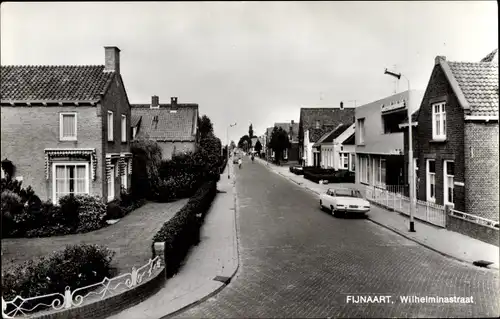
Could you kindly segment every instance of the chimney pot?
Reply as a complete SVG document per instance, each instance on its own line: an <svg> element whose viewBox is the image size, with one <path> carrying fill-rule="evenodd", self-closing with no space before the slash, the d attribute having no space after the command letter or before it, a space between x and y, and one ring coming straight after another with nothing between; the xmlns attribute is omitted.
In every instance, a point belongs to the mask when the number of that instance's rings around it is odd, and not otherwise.
<svg viewBox="0 0 500 319"><path fill-rule="evenodd" d="M158 108L159 106L159 97L155 95L153 96L152 97L151 104L151 108Z"/></svg>
<svg viewBox="0 0 500 319"><path fill-rule="evenodd" d="M172 106L176 106L177 104L177 97L171 97L171 104Z"/></svg>
<svg viewBox="0 0 500 319"><path fill-rule="evenodd" d="M435 65L437 65L441 62L439 61L446 61L446 57L444 56L436 56L435 61Z"/></svg>
<svg viewBox="0 0 500 319"><path fill-rule="evenodd" d="M105 49L105 71L115 72L119 74L120 72L120 50L118 47L114 46L106 46Z"/></svg>

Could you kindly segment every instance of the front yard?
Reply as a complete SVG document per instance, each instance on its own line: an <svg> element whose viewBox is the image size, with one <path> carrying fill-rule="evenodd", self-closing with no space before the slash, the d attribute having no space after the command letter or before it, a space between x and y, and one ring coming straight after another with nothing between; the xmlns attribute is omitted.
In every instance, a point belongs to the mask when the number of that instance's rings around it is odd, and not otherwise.
<svg viewBox="0 0 500 319"><path fill-rule="evenodd" d="M33 258L47 255L57 250L62 250L66 245L83 244L96 244L105 246L116 252L111 265L116 268L118 273L130 272L133 266L139 267L146 263L151 257L151 245L153 237L166 221L173 217L188 201L188 198L168 203L156 203L150 202L127 215L118 222L114 224L96 231L80 234L40 238L6 238L1 240L2 248L2 270Z"/></svg>

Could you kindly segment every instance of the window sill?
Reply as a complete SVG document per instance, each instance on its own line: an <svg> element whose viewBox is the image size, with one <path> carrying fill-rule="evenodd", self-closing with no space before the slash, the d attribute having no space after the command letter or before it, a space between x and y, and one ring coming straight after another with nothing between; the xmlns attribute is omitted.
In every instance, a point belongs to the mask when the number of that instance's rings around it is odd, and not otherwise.
<svg viewBox="0 0 500 319"><path fill-rule="evenodd" d="M63 142L67 141L71 141L76 142L77 140L77 138L60 138L60 141L64 141Z"/></svg>
<svg viewBox="0 0 500 319"><path fill-rule="evenodd" d="M115 143L115 141L113 140L109 140L106 142L111 143Z"/></svg>
<svg viewBox="0 0 500 319"><path fill-rule="evenodd" d="M433 139L429 141L432 143L441 143L446 142L446 138L433 138Z"/></svg>
<svg viewBox="0 0 500 319"><path fill-rule="evenodd" d="M365 186L370 186L370 184L369 183L360 181L360 184L367 185Z"/></svg>
<svg viewBox="0 0 500 319"><path fill-rule="evenodd" d="M433 199L427 199L427 202L435 204L436 200L435 198Z"/></svg>
<svg viewBox="0 0 500 319"><path fill-rule="evenodd" d="M121 141L122 144L127 144L129 142L127 141Z"/></svg>
<svg viewBox="0 0 500 319"><path fill-rule="evenodd" d="M358 143L360 144L356 144L356 146L365 146L365 143Z"/></svg>

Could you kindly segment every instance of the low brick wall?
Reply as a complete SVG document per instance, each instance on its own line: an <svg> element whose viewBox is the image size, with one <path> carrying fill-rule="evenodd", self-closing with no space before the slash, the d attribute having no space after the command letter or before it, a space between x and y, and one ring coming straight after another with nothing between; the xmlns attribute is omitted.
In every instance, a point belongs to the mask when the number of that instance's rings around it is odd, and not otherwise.
<svg viewBox="0 0 500 319"><path fill-rule="evenodd" d="M45 319L85 319L89 318L96 319L106 318L125 309L133 306L145 300L158 291L165 284L165 268L163 264L160 272L146 281L135 287L118 294L87 304L77 307L60 311L40 312L28 317L28 318Z"/></svg>
<svg viewBox="0 0 500 319"><path fill-rule="evenodd" d="M499 247L499 229L496 229L482 225L469 221L447 214L447 219L446 224L448 230L454 231L468 236Z"/></svg>

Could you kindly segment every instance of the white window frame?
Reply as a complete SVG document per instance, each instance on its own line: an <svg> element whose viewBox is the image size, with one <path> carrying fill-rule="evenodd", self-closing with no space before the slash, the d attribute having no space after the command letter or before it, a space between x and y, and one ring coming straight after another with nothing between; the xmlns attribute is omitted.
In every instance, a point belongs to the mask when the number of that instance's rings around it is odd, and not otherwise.
<svg viewBox="0 0 500 319"><path fill-rule="evenodd" d="M116 173L116 169L117 163L115 162L116 163L111 163L111 168L110 166L111 173L110 171L111 178L107 181L107 185L108 197L107 195L108 202L114 200L115 198L115 187Z"/></svg>
<svg viewBox="0 0 500 319"><path fill-rule="evenodd" d="M286 159L284 160L288 159L288 149L285 148L283 152L283 159Z"/></svg>
<svg viewBox="0 0 500 319"><path fill-rule="evenodd" d="M432 134L433 140L446 140L446 102L440 102L432 104ZM436 124L437 122L439 122L439 130Z"/></svg>
<svg viewBox="0 0 500 319"><path fill-rule="evenodd" d="M5 172L3 168L1 170L1 177L2 179L6 178Z"/></svg>
<svg viewBox="0 0 500 319"><path fill-rule="evenodd" d="M436 199L436 181L435 172L431 174L429 170L430 166L430 162L434 162L434 166L436 163L434 159L427 159L426 162L426 199L428 202L435 203ZM433 177L434 183L433 182L434 188L434 196L431 196L431 185L432 185L431 181L431 177Z"/></svg>
<svg viewBox="0 0 500 319"><path fill-rule="evenodd" d="M378 171L377 182L378 186L385 188L386 186L386 181L385 183L387 171L386 160L385 158L379 158L378 163ZM384 163L384 167L382 167L382 162ZM384 174L381 173L384 172Z"/></svg>
<svg viewBox="0 0 500 319"><path fill-rule="evenodd" d="M345 169L349 170L349 153L345 152L340 152L339 155L340 165L339 169ZM347 162L346 160L347 158Z"/></svg>
<svg viewBox="0 0 500 319"><path fill-rule="evenodd" d="M62 141L77 141L77 133L78 135L77 129L78 125L77 124L77 112L61 112L59 117L60 139ZM73 137L64 137L63 135L64 131L63 124L63 118L66 114L66 116L70 115L74 116L75 122L74 121L75 125L74 129L75 131L75 136Z"/></svg>
<svg viewBox="0 0 500 319"><path fill-rule="evenodd" d="M127 142L127 116L124 114L122 114L121 117L121 141L123 142Z"/></svg>
<svg viewBox="0 0 500 319"><path fill-rule="evenodd" d="M364 128L365 118L361 118L357 120L358 122L358 131L359 135L358 140L358 144L364 144L365 142L364 136L365 132L365 126Z"/></svg>
<svg viewBox="0 0 500 319"><path fill-rule="evenodd" d="M448 160L444 160L443 163L443 184L444 190L443 195L444 193L443 201L444 205L446 205L454 207L454 202L453 204L454 199L453 195L454 183L454 175L448 175L447 172L447 168L449 163L453 163L454 165L454 161ZM449 188L451 188L452 193L451 191L452 202L448 202L449 192ZM448 178L452 178L451 185L448 181Z"/></svg>
<svg viewBox="0 0 500 319"><path fill-rule="evenodd" d="M113 112L108 110L107 113L107 124L108 138L108 142L110 142L114 141L114 114Z"/></svg>
<svg viewBox="0 0 500 319"><path fill-rule="evenodd" d="M137 127L133 127L132 132L132 137L134 140L137 134Z"/></svg>
<svg viewBox="0 0 500 319"><path fill-rule="evenodd" d="M355 153L350 153L351 160L350 158L349 172L350 171L355 171L355 162L356 158Z"/></svg>
<svg viewBox="0 0 500 319"><path fill-rule="evenodd" d="M56 162L52 163L52 198L53 204L58 204L56 194L56 167L59 166L79 166L84 165L85 167L85 192L86 194L90 194L90 183L89 164L88 162L72 161L68 162Z"/></svg>

